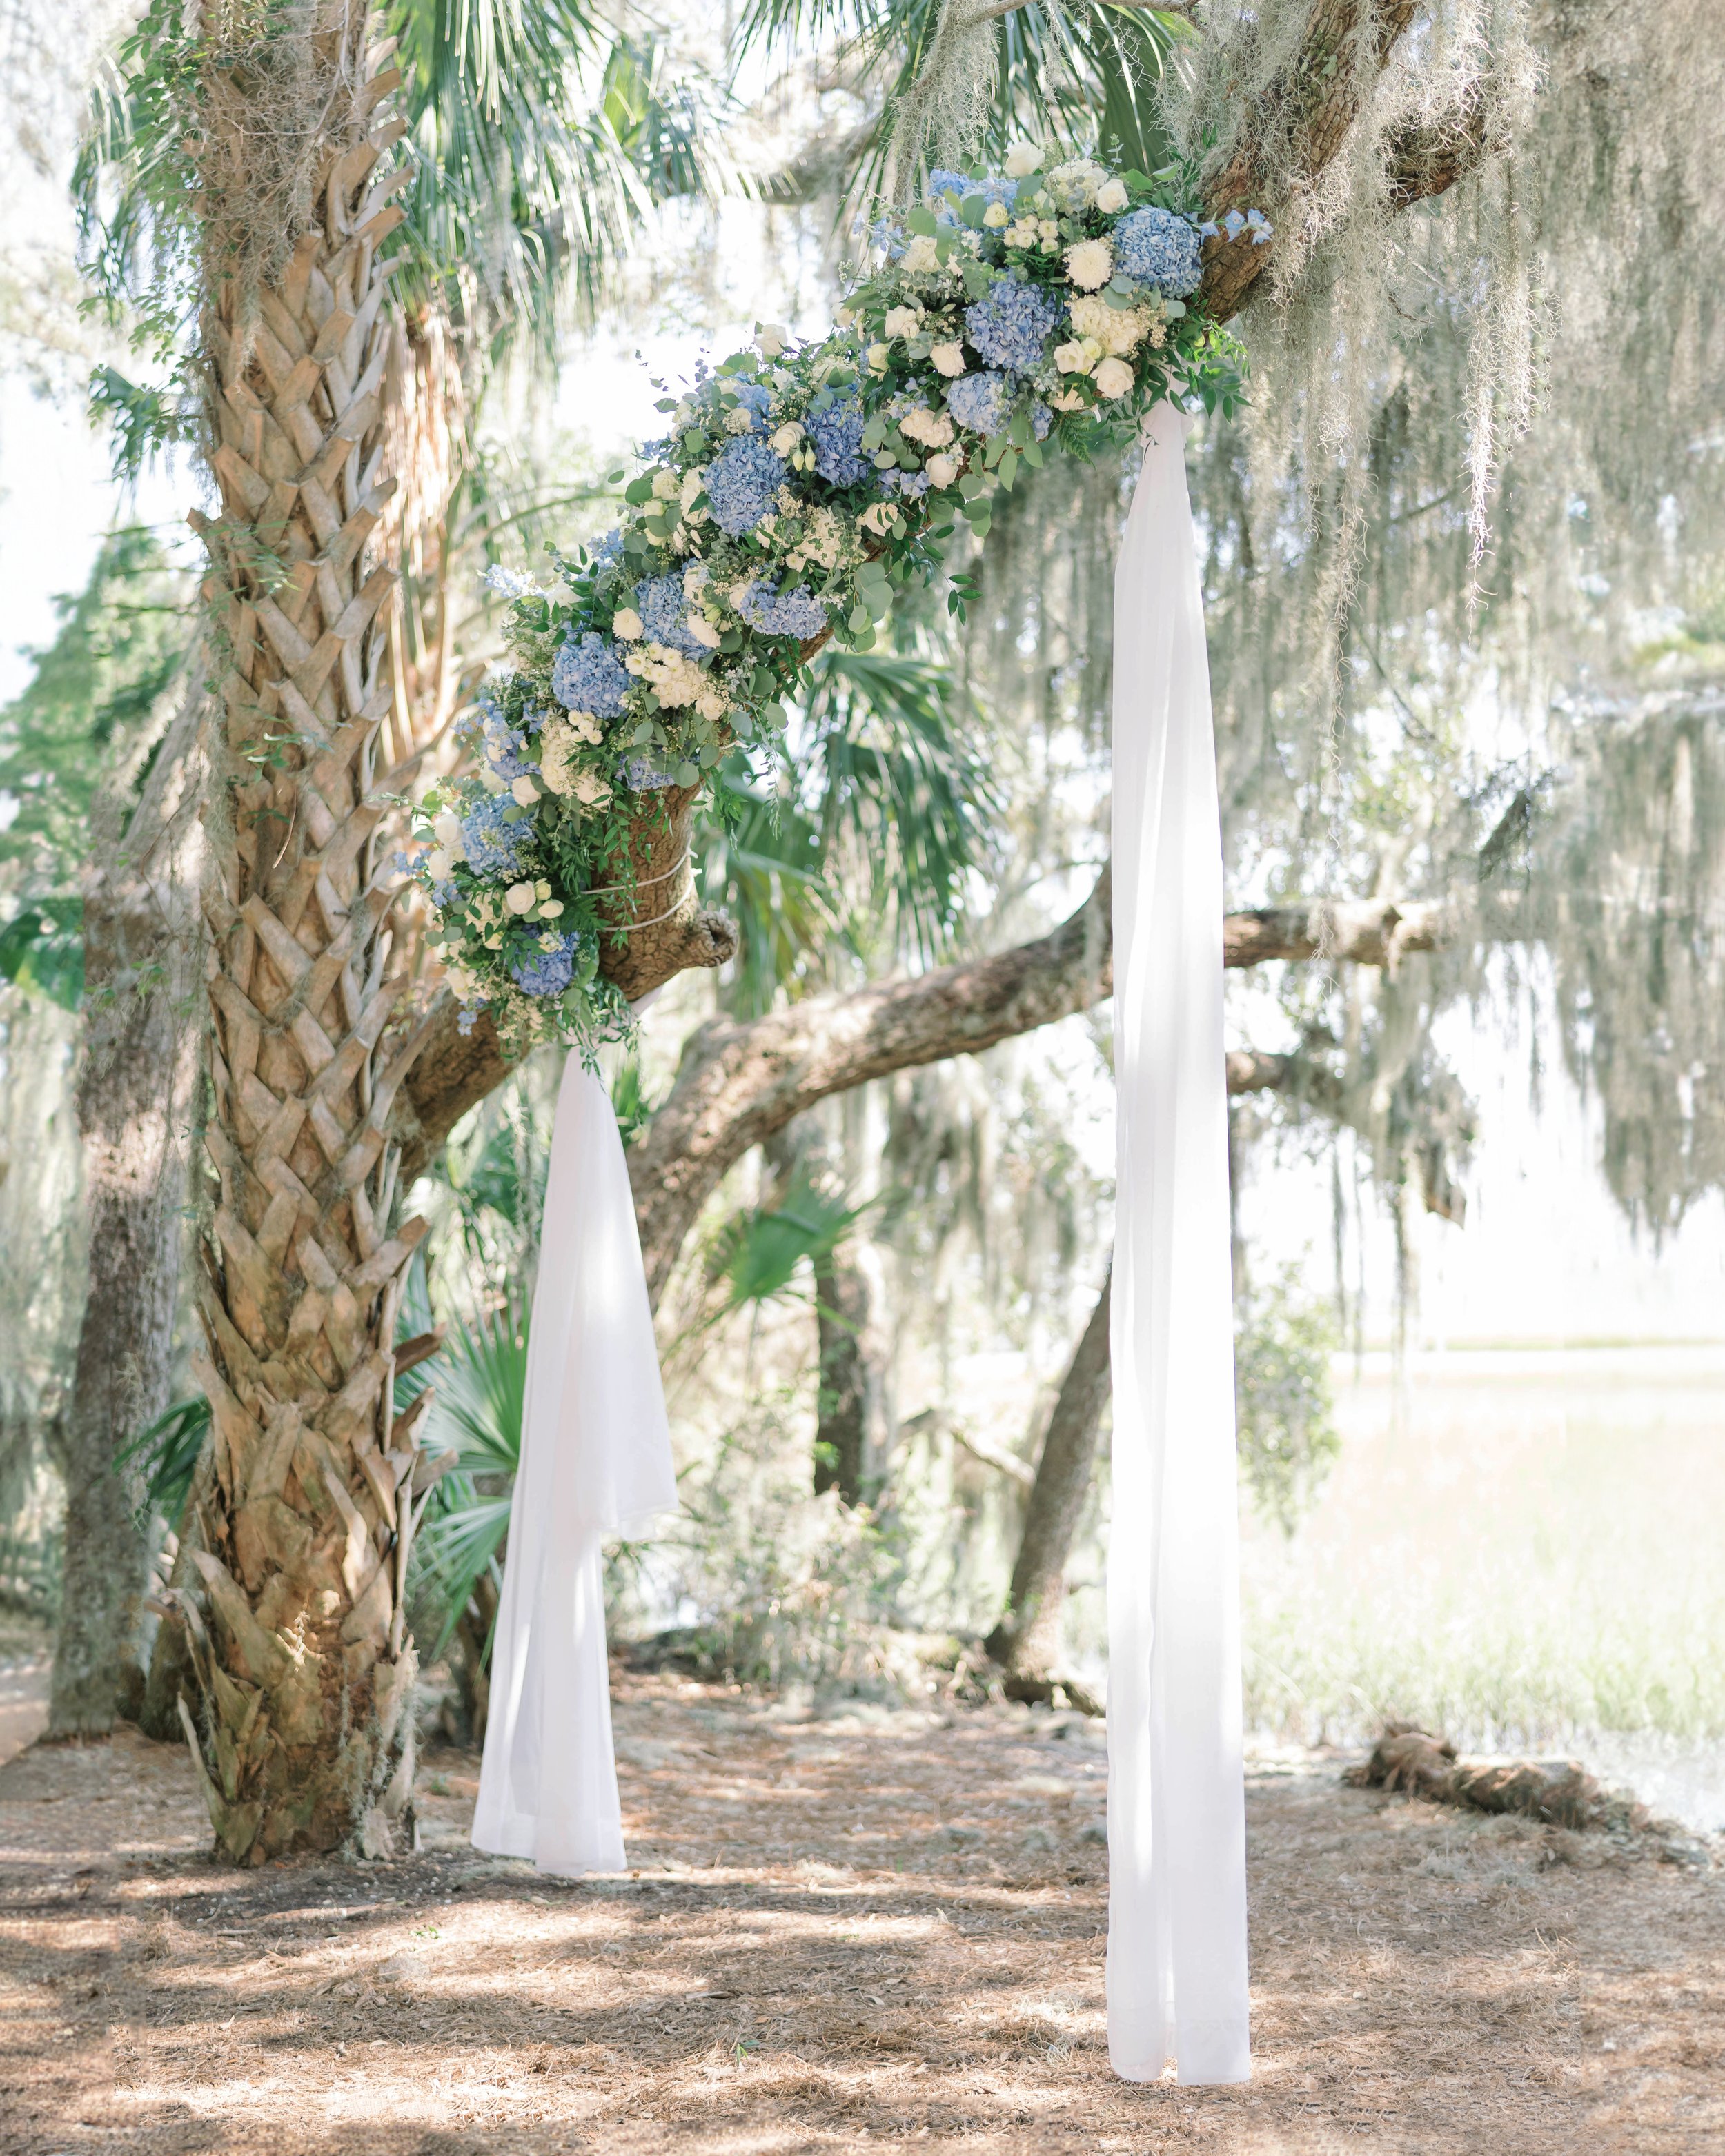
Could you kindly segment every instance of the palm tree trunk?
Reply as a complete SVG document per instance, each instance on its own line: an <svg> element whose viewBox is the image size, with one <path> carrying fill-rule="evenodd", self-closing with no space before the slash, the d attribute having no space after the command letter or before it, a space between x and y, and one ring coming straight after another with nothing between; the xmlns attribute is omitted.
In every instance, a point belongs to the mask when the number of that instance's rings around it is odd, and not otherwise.
<svg viewBox="0 0 1725 2156"><path fill-rule="evenodd" d="M383 476L383 388L391 333L376 249L400 218L376 167L399 128L372 119L395 73L364 80L364 8L329 5L310 18L298 63L312 80L326 131L312 176L313 217L278 275L254 290L215 261L208 305L210 458L224 513L203 530L228 760L224 797L213 808L210 1151L221 1183L199 1298L206 1342L195 1366L213 1405L213 1471L195 1560L201 1592L178 1590L202 1692L201 1728L182 1705L220 1845L236 1861L300 1848L388 1853L411 1844L413 1648L405 1630L405 1580L426 1473L413 1440L420 1404L398 1421L393 1406L394 1321L403 1275L425 1224L394 1229L398 1152L386 1135L392 1101L424 1040L418 1029L385 1060L378 1046L407 979L391 963L389 875L377 829L415 760L393 725L387 608L397 572L370 544L394 483ZM212 110L244 112L244 69L235 67ZM244 152L228 143L214 163L242 170Z"/></svg>
<svg viewBox="0 0 1725 2156"><path fill-rule="evenodd" d="M88 1283L69 1404L57 1422L54 1447L66 1491L64 1587L52 1682L49 1737L97 1736L112 1727L119 1683L134 1661L148 1553L135 1517L141 1493L116 1455L168 1404L202 1029L194 1016L204 947L196 901L203 834L195 811L203 793L205 698L196 654L180 683L181 710L158 747L143 794L121 839L116 815L97 814L84 893L85 997L77 1098L89 1231Z"/></svg>
<svg viewBox="0 0 1725 2156"><path fill-rule="evenodd" d="M829 1251L816 1260L814 1266L819 1348L819 1381L814 1486L817 1495L834 1487L845 1504L854 1507L863 1502L870 1373L865 1348L871 1298L868 1277L854 1260Z"/></svg>
<svg viewBox="0 0 1725 2156"><path fill-rule="evenodd" d="M1052 1694L1058 1657L1058 1619L1064 1598L1065 1566L1091 1484L1101 1414L1110 1393L1111 1269L1055 1403L1029 1497L1005 1614L985 1643L986 1652L1009 1672L1006 1687L1009 1697L1046 1699ZM1076 1704L1090 1707L1069 1681L1061 1681Z"/></svg>

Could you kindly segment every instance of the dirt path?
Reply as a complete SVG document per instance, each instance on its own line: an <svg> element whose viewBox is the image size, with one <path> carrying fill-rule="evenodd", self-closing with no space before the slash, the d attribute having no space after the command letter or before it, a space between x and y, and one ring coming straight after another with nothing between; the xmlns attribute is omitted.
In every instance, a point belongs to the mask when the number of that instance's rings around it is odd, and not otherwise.
<svg viewBox="0 0 1725 2156"><path fill-rule="evenodd" d="M1517 1822L1472 1819L1337 1787L1333 1767L1255 1776L1250 1792L1256 2078L1240 2091L1129 2088L1110 2076L1102 2040L1103 1760L1084 1730L1010 1709L934 1717L857 1712L816 1722L674 1680L626 1679L618 1719L633 1874L562 1887L465 1846L475 1761L439 1753L423 1773L426 1849L398 1865L215 1867L186 1761L128 1732L101 1748L30 1750L0 1772L0 2150L37 2156L87 2150L295 2156L526 2156L526 2152L848 2152L894 2141L970 2152L1462 2152L1472 2156L1660 2156L1725 2148L1725 1881Z"/></svg>

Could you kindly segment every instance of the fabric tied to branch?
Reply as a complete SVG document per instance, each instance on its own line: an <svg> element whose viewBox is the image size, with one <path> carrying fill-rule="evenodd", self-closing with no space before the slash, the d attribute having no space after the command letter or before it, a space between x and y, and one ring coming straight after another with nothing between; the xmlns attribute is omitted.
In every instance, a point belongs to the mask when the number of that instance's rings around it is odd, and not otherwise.
<svg viewBox="0 0 1725 2156"><path fill-rule="evenodd" d="M624 1856L613 1748L603 1590L603 1543L607 1537L638 1532L678 1503L670 1436L628 1169L607 1089L572 1053L566 1065L557 1110L528 1348L521 1447L493 1655L490 1705L472 1840L480 1850L531 1859L542 1871L568 1876L624 1869Z"/></svg>
<svg viewBox="0 0 1725 2156"><path fill-rule="evenodd" d="M1146 451L1116 572L1113 715L1113 875L1117 1194L1111 1344L1113 1389L1112 1496L1107 1578L1110 1888L1106 1996L1111 2060L1124 2078L1154 2081L1172 2061L1183 2084L1243 2082L1250 2072L1226 1095L1223 1035L1222 870L1214 742L1199 569L1185 476L1183 418L1164 403L1146 422Z"/></svg>

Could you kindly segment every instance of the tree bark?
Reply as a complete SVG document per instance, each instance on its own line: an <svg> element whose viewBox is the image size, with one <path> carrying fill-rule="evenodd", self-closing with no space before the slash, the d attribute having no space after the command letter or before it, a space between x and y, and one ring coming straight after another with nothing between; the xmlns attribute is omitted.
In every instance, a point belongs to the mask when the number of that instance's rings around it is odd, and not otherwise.
<svg viewBox="0 0 1725 2156"><path fill-rule="evenodd" d="M301 39L326 136L312 198L318 222L296 234L280 275L251 295L217 261L206 301L211 466L222 491L222 518L199 521L213 564L206 586L224 713L225 786L211 814L211 1152L222 1185L210 1239L201 1248L205 1351L195 1364L213 1411L213 1471L195 1561L201 1591L177 1590L203 1694L200 1729L182 1704L220 1848L238 1862L301 1848L385 1855L412 1845L413 1645L404 1628L408 1555L431 1471L416 1442L422 1405L394 1415L393 1341L402 1280L425 1224L391 1228L398 1185L390 1110L425 1037L418 1029L384 1061L377 1045L407 978L391 965L389 872L379 858L378 829L418 762L393 715L388 611L396 567L372 558L373 536L394 483L384 476L383 396L391 334L377 249L402 216L388 201L406 175L374 176L402 125L372 119L397 71L366 80L364 9L334 8L280 33ZM213 110L247 113L245 80L224 75ZM244 168L244 145L223 141L210 152L217 174Z"/></svg>
<svg viewBox="0 0 1725 2156"><path fill-rule="evenodd" d="M83 886L85 993L77 1100L89 1230L88 1282L69 1404L54 1424L54 1450L65 1489L63 1599L54 1656L48 1734L50 1738L96 1737L111 1728L122 1669L135 1668L136 1639L148 1554L136 1516L143 1497L137 1475L116 1457L167 1404L202 1029L195 1017L203 947L197 900L203 834L196 814L206 771L202 656L196 652L177 685L179 705L123 836L119 827L131 773L121 773L93 819L90 863Z"/></svg>
<svg viewBox="0 0 1725 2156"><path fill-rule="evenodd" d="M814 1266L819 1345L819 1381L814 1486L817 1495L834 1488L845 1504L854 1507L863 1502L870 1379L865 1342L870 1314L870 1294L866 1274L841 1254L828 1252Z"/></svg>
<svg viewBox="0 0 1725 2156"><path fill-rule="evenodd" d="M1101 1414L1110 1393L1111 1268L1056 1398L1030 1492L1005 1612L985 1643L986 1652L1007 1671L1006 1690L1012 1697L1048 1699L1056 1680L1059 1617L1065 1594L1065 1573L1072 1543L1091 1486Z"/></svg>

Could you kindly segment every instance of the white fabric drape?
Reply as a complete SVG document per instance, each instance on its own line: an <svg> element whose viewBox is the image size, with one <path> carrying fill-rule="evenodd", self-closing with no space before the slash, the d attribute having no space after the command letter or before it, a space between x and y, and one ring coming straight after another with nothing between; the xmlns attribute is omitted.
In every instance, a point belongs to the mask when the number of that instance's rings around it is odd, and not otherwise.
<svg viewBox="0 0 1725 2156"><path fill-rule="evenodd" d="M529 1342L521 1443L493 1656L490 1707L472 1840L480 1850L531 1859L541 1871L567 1876L623 1869L624 1859L610 1721L601 1549L605 1537L638 1531L677 1504L669 1432L628 1169L606 1087L571 1054L565 1068L557 1111Z"/></svg>
<svg viewBox="0 0 1725 2156"><path fill-rule="evenodd" d="M1128 518L1115 586L1112 827L1117 1191L1111 1342L1113 1394L1112 1498L1107 1575L1110 1888L1107 1991L1111 2061L1126 2079L1154 2080L1172 2061L1183 2083L1237 2082L1250 2074L1225 1080L1222 1023L1222 872L1214 743L1200 589L1184 467L1183 419L1164 404L1147 422L1145 459Z"/></svg>

